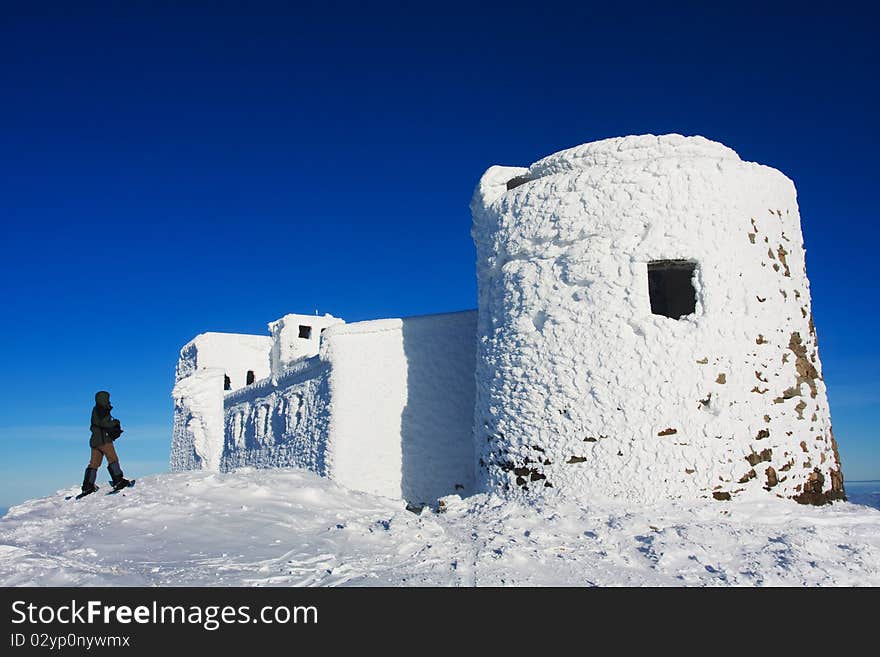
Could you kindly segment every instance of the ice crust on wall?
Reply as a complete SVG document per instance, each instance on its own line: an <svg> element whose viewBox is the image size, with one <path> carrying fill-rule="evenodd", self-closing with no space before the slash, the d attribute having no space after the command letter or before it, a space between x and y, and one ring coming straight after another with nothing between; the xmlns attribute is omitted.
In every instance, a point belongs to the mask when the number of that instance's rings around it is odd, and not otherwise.
<svg viewBox="0 0 880 657"><path fill-rule="evenodd" d="M477 388L474 429L479 487L510 494L611 495L643 502L668 497L774 494L814 503L842 497L842 479L816 343L795 189L791 181L775 169L742 161L731 149L699 137L649 136L605 140L562 151L525 168L492 166L481 179L472 201L479 293ZM697 262L694 280L696 313L678 320L652 314L647 285L647 262L680 259Z"/></svg>
<svg viewBox="0 0 880 657"><path fill-rule="evenodd" d="M190 375L178 380L172 392L174 403L174 420L170 463L170 467L173 472L198 469L209 470L219 470L223 449L223 382L224 370L220 368L206 368L193 371Z"/></svg>
<svg viewBox="0 0 880 657"><path fill-rule="evenodd" d="M294 466L308 469L320 475L327 475L326 454L330 405L329 382L330 364L314 356L292 368L281 378L275 381L268 379L231 394L219 404L225 420L222 455L220 466L221 471L229 471L241 466L264 467L279 467Z"/></svg>

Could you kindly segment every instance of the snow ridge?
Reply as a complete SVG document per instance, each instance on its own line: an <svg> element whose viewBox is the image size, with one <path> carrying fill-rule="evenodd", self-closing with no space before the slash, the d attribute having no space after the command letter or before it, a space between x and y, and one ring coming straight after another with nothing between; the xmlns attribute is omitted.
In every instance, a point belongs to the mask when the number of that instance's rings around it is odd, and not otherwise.
<svg viewBox="0 0 880 657"><path fill-rule="evenodd" d="M455 495L442 499L442 513L426 507L419 515L405 510L403 501L351 491L305 470L243 470L233 473L192 472L139 477L137 487L115 496L96 495L75 503L63 500L75 487L12 508L0 521L0 586L503 586L507 585L578 586L880 586L880 511L849 503L808 508L772 497L717 504L711 500L638 507L600 498L587 504L527 505L483 493L464 500Z"/></svg>

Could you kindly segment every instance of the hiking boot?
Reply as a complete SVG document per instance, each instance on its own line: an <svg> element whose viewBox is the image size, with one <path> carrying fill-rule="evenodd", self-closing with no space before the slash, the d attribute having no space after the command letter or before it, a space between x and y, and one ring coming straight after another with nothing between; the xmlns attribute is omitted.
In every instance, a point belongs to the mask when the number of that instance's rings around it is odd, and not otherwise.
<svg viewBox="0 0 880 657"><path fill-rule="evenodd" d="M112 486L113 490L119 490L127 487L131 485L131 482L123 477L113 482L112 481Z"/></svg>
<svg viewBox="0 0 880 657"><path fill-rule="evenodd" d="M97 469L89 467L87 467L84 473L84 477L82 485L82 490L85 491L94 487L97 475Z"/></svg>
<svg viewBox="0 0 880 657"><path fill-rule="evenodd" d="M85 470L84 477L81 489L83 496L90 494L98 490L98 488L95 484L97 473L97 469L88 467Z"/></svg>
<svg viewBox="0 0 880 657"><path fill-rule="evenodd" d="M111 483L114 490L118 490L129 486L131 482L124 478L122 470L118 462L108 464L108 471L111 476Z"/></svg>

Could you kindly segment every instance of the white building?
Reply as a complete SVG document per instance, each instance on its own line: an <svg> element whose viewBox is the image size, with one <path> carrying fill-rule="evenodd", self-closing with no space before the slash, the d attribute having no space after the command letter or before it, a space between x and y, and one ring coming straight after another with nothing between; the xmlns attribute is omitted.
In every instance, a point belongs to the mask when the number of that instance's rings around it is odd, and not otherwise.
<svg viewBox="0 0 880 657"><path fill-rule="evenodd" d="M843 497L843 484L817 348L794 184L773 168L743 161L729 148L703 138L668 135L603 140L556 153L525 168L492 167L484 175L473 198L473 234L478 254L479 309L475 441L478 452L478 486L507 493L624 496L639 501L700 495L724 499L740 494L769 493L815 503Z"/></svg>
<svg viewBox="0 0 880 657"><path fill-rule="evenodd" d="M269 325L272 337L212 333L200 335L182 349L174 391L175 419L171 459L172 470L202 469L227 470L243 466L268 467L297 466L328 476L351 488L425 504L452 492L472 491L474 450L471 435L475 390L476 311L346 324L330 316L289 315ZM247 386L242 374L250 371L264 373ZM232 389L223 393L224 375L236 382Z"/></svg>
<svg viewBox="0 0 880 657"><path fill-rule="evenodd" d="M609 139L558 152L526 168L492 166L481 179L472 202L479 296L477 311L347 324L333 316L288 315L270 324L268 337L207 333L183 347L177 370L172 468L227 470L242 466L294 466L307 468L354 488L421 503L452 493L489 490L513 496L625 497L641 503L668 497L778 495L811 504L843 498L843 484L816 344L795 190L791 181L774 169L742 161L732 150L703 138L669 135Z"/></svg>

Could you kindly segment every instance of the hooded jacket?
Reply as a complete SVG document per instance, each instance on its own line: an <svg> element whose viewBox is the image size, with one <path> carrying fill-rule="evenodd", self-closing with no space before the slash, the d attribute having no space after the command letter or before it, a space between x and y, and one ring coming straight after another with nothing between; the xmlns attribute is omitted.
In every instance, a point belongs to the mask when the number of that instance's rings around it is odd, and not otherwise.
<svg viewBox="0 0 880 657"><path fill-rule="evenodd" d="M99 391L95 396L96 405L94 407L91 414L91 431L90 446L96 448L103 444L111 442L117 438L122 432L119 420L112 417L110 413L112 407L109 393L105 391Z"/></svg>

